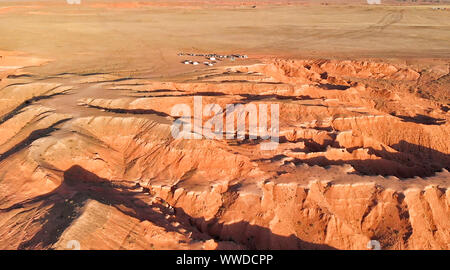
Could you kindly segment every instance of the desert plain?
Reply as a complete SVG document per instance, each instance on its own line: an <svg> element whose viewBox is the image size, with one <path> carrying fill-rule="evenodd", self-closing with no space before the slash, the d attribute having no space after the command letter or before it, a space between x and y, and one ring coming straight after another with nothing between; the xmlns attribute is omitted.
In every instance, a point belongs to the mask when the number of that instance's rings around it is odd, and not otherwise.
<svg viewBox="0 0 450 270"><path fill-rule="evenodd" d="M82 1L76 5L61 1L0 1L0 249L72 249L74 245L84 250L99 249L367 249L371 240L379 241L382 249L450 249L450 4L444 0L438 3L385 1L380 5L369 5L364 1ZM222 137L194 139L173 137L173 123L180 118L171 109L178 104L194 107L194 97L201 97L204 104L215 104L224 109L228 104L279 105L278 146L272 150L261 149L264 139L252 137L248 127L242 139ZM210 118L204 113L196 123L206 123Z"/></svg>

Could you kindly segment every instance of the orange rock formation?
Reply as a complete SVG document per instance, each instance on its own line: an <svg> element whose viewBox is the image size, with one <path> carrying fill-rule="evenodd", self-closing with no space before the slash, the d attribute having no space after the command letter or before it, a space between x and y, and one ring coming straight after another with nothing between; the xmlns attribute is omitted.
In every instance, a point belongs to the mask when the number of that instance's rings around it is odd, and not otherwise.
<svg viewBox="0 0 450 270"><path fill-rule="evenodd" d="M383 249L450 249L450 166L449 63L423 66L371 61L261 59L261 64L214 68L188 78L160 81L141 79L128 79L106 74L81 75L63 74L38 80L33 75L20 72L20 67L45 64L42 60L2 52L0 105L0 249L66 249L69 241L77 240L84 249L365 249L369 240L379 240ZM170 112L173 105L183 103L192 106L193 96L203 96L203 103L232 104L280 104L280 145L273 151L262 151L259 146L262 140L199 140L173 139L170 126L177 117Z"/></svg>

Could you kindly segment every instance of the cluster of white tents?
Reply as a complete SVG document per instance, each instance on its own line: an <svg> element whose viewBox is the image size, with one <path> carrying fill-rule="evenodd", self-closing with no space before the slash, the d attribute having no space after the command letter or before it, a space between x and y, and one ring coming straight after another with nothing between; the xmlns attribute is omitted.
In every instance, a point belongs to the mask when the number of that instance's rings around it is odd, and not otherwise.
<svg viewBox="0 0 450 270"><path fill-rule="evenodd" d="M229 59L233 61L237 58L244 59L249 57L246 55L235 54L229 55L208 54L204 54L184 53L178 53L178 56L184 56L201 57L205 57L208 61L203 62L204 65L213 66L216 62L217 61L222 61L222 59ZM198 65L201 64L197 61L188 60L184 60L180 63L187 64Z"/></svg>
<svg viewBox="0 0 450 270"><path fill-rule="evenodd" d="M188 64L197 65L201 64L199 62L190 60L185 60L181 62L184 64ZM204 65L212 66L215 64L212 62L204 61L206 62L203 62Z"/></svg>

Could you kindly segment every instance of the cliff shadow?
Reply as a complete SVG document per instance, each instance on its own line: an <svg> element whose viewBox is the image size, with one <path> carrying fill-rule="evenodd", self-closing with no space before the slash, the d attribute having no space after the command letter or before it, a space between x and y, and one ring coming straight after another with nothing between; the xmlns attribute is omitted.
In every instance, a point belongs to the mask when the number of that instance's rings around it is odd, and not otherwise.
<svg viewBox="0 0 450 270"><path fill-rule="evenodd" d="M5 209L0 209L0 213L16 209L29 207L35 209L50 208L44 216L39 217L36 222L43 224L39 231L30 238L20 243L18 249L50 249L59 240L63 233L83 212L83 208L89 200L95 200L113 207L125 214L143 221L147 220L158 226L163 227L167 231L172 231L185 234L196 233L196 238L192 241L205 240L213 238L219 241L229 241L239 244L248 249L334 249L326 245L310 243L302 240L293 235L285 236L275 234L270 229L243 221L231 224L224 224L216 219L206 221L204 218L195 218L189 215L181 208L172 208L164 202L150 204L136 197L139 193L148 192L148 188L143 188L129 181L112 181L100 177L80 166L76 165L64 172L63 181L59 187L50 192L15 204ZM173 221L178 221L180 225L172 226ZM167 214L173 215L167 220ZM156 206L160 211L154 211ZM218 249L222 248L219 242Z"/></svg>
<svg viewBox="0 0 450 270"><path fill-rule="evenodd" d="M389 146L398 151L393 153L388 151L384 148L380 150L372 148L367 148L370 155L376 155L380 159L351 159L347 160L339 159L329 159L325 156L321 156L305 159L293 159L296 165L303 163L313 166L315 165L325 167L332 165L341 165L348 164L352 166L358 174L365 175L371 175L394 176L404 179L412 178L417 176L422 177L427 177L434 176L436 172L440 172L444 169L450 171L450 155L427 147L407 142L402 139L399 143ZM360 147L346 149L341 151L347 151L351 153Z"/></svg>

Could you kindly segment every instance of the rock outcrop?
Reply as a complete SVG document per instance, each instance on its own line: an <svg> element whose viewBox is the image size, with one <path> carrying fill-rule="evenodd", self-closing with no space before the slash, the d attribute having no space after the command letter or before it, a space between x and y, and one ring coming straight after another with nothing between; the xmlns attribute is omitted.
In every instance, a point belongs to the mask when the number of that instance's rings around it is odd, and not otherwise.
<svg viewBox="0 0 450 270"><path fill-rule="evenodd" d="M365 249L369 240L379 240L383 249L450 249L450 130L448 106L448 75L440 69L421 70L412 66L371 61L303 60L265 59L260 64L219 68L182 81L163 82L143 79L124 79L111 75L85 75L67 74L36 80L34 76L19 77L3 75L0 98L0 249L67 249L71 240L77 240L83 249ZM171 136L172 124L180 116L172 114L172 107L181 103L193 108L194 97L201 96L203 104L217 104L223 109L228 104L279 104L279 146L267 152L259 147L265 140L250 138L250 129L246 129L245 139L184 139ZM428 98L422 85L439 85L444 93L437 99ZM203 124L211 118L204 114L200 120ZM5 55L0 61L6 61L10 56Z"/></svg>

